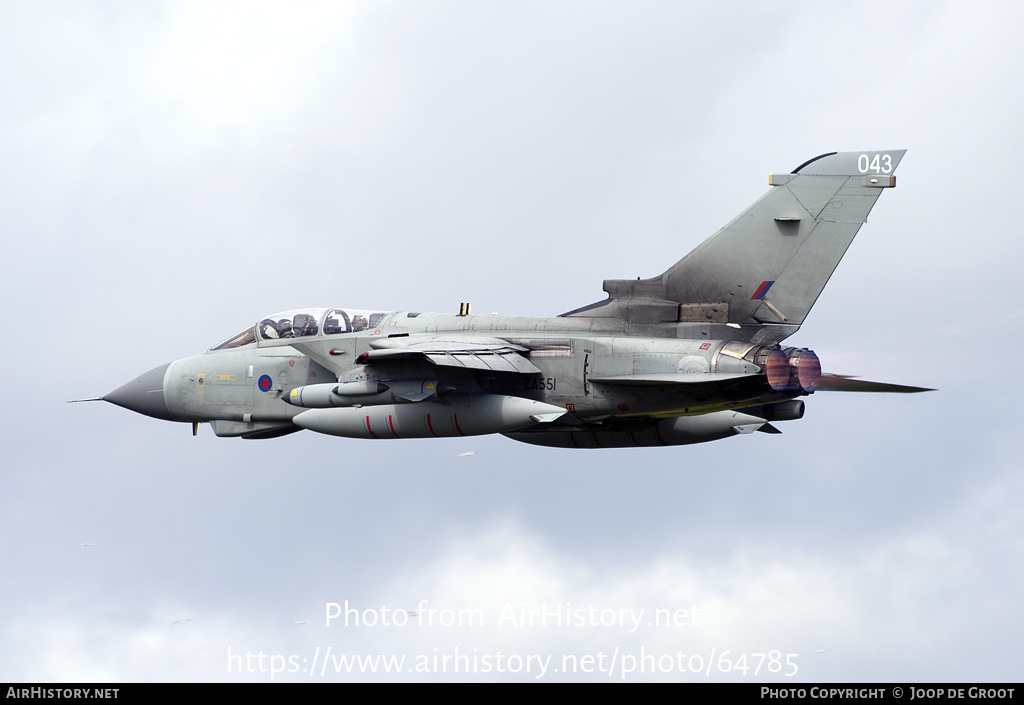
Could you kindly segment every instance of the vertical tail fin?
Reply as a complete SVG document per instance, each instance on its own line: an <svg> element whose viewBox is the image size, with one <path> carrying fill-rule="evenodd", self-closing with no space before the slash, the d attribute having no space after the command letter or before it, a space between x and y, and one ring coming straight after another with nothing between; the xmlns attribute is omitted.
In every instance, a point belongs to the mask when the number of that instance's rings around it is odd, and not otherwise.
<svg viewBox="0 0 1024 705"><path fill-rule="evenodd" d="M610 298L564 315L626 318L633 323L710 322L746 325L781 325L794 331L801 325L884 188L895 186L894 172L906 150L828 153L808 161L787 174L771 174L769 192L660 276L645 280L605 280L604 288Z"/></svg>

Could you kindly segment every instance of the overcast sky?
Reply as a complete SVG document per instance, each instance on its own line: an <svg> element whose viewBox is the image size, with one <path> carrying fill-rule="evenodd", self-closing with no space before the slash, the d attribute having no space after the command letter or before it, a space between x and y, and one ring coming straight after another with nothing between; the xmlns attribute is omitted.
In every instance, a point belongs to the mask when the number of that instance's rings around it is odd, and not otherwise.
<svg viewBox="0 0 1024 705"><path fill-rule="evenodd" d="M1024 485L1019 446L1020 267L1024 254L1020 217L1024 58L1019 49L1020 5L994 2L356 2L264 3L0 2L0 294L7 310L0 515L0 681L266 681L272 674L231 655L278 656L276 680L481 680L968 681L1019 680L1024 578ZM64 404L67 399L102 395L159 364L201 352L272 312L307 306L456 312L462 300L478 311L552 316L603 298L602 279L657 275L765 192L769 172L784 172L825 151L905 149L895 190L886 191L793 343L815 349L827 371L940 389L925 396L814 394L801 421L780 424L783 435L755 434L693 447L585 452L537 448L496 437L393 442L338 439L305 432L268 442L221 438L103 404ZM484 625L383 627L326 625L328 603L360 610L476 611ZM683 655L716 665L705 673L624 673L631 657ZM560 609L625 620L591 626L522 625L509 614ZM401 673L335 673L329 654L406 657ZM797 674L754 672L757 653L796 654ZM490 672L435 672L455 652L491 664ZM562 657L590 654L613 672L564 673ZM720 673L717 659L725 651L751 668ZM682 624L652 626L656 608L679 614Z"/></svg>

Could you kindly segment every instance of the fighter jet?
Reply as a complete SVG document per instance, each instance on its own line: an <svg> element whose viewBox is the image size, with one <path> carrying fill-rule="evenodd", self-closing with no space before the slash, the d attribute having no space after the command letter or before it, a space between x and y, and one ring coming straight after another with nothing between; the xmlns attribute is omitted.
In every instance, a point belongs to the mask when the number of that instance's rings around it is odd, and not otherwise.
<svg viewBox="0 0 1024 705"><path fill-rule="evenodd" d="M453 437L499 433L524 443L561 448L608 448L687 445L755 432L779 433L773 422L801 419L806 408L802 398L822 391L921 392L922 388L862 381L846 376L823 374L815 352L782 343L797 332L883 190L895 187L895 171L906 150L824 153L785 173L769 175L769 192L662 274L646 279L604 281L605 299L554 317L473 315L467 303L455 314L324 308L292 310L268 316L202 354L161 365L99 399L159 419L193 424L209 423L217 436L268 439L303 430L349 438L378 439Z"/></svg>

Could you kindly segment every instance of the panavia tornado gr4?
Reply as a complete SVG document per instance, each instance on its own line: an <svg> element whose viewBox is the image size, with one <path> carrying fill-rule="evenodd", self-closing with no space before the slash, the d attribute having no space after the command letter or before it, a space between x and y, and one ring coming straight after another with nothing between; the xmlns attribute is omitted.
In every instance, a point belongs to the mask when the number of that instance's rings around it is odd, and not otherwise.
<svg viewBox="0 0 1024 705"><path fill-rule="evenodd" d="M608 298L555 317L473 315L465 304L458 315L333 308L294 310L268 316L203 354L158 366L100 399L155 418L193 424L210 423L216 435L264 440L303 430L350 438L377 439L452 437L499 433L521 442L561 448L602 448L687 445L758 431L778 433L773 423L802 418L805 396L822 391L911 392L927 390L822 373L818 357L811 350L783 345L799 328L883 190L896 186L894 173L905 150L825 153L787 173L770 175L768 193L658 277L603 282Z"/></svg>

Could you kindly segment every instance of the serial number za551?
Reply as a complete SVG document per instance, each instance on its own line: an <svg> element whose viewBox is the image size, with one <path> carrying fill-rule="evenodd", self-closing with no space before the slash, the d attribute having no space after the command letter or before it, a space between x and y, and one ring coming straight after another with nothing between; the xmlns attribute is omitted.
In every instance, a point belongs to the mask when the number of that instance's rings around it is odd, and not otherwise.
<svg viewBox="0 0 1024 705"><path fill-rule="evenodd" d="M534 377L526 380L524 385L523 390L539 390L554 391L556 388L556 378L552 377Z"/></svg>

